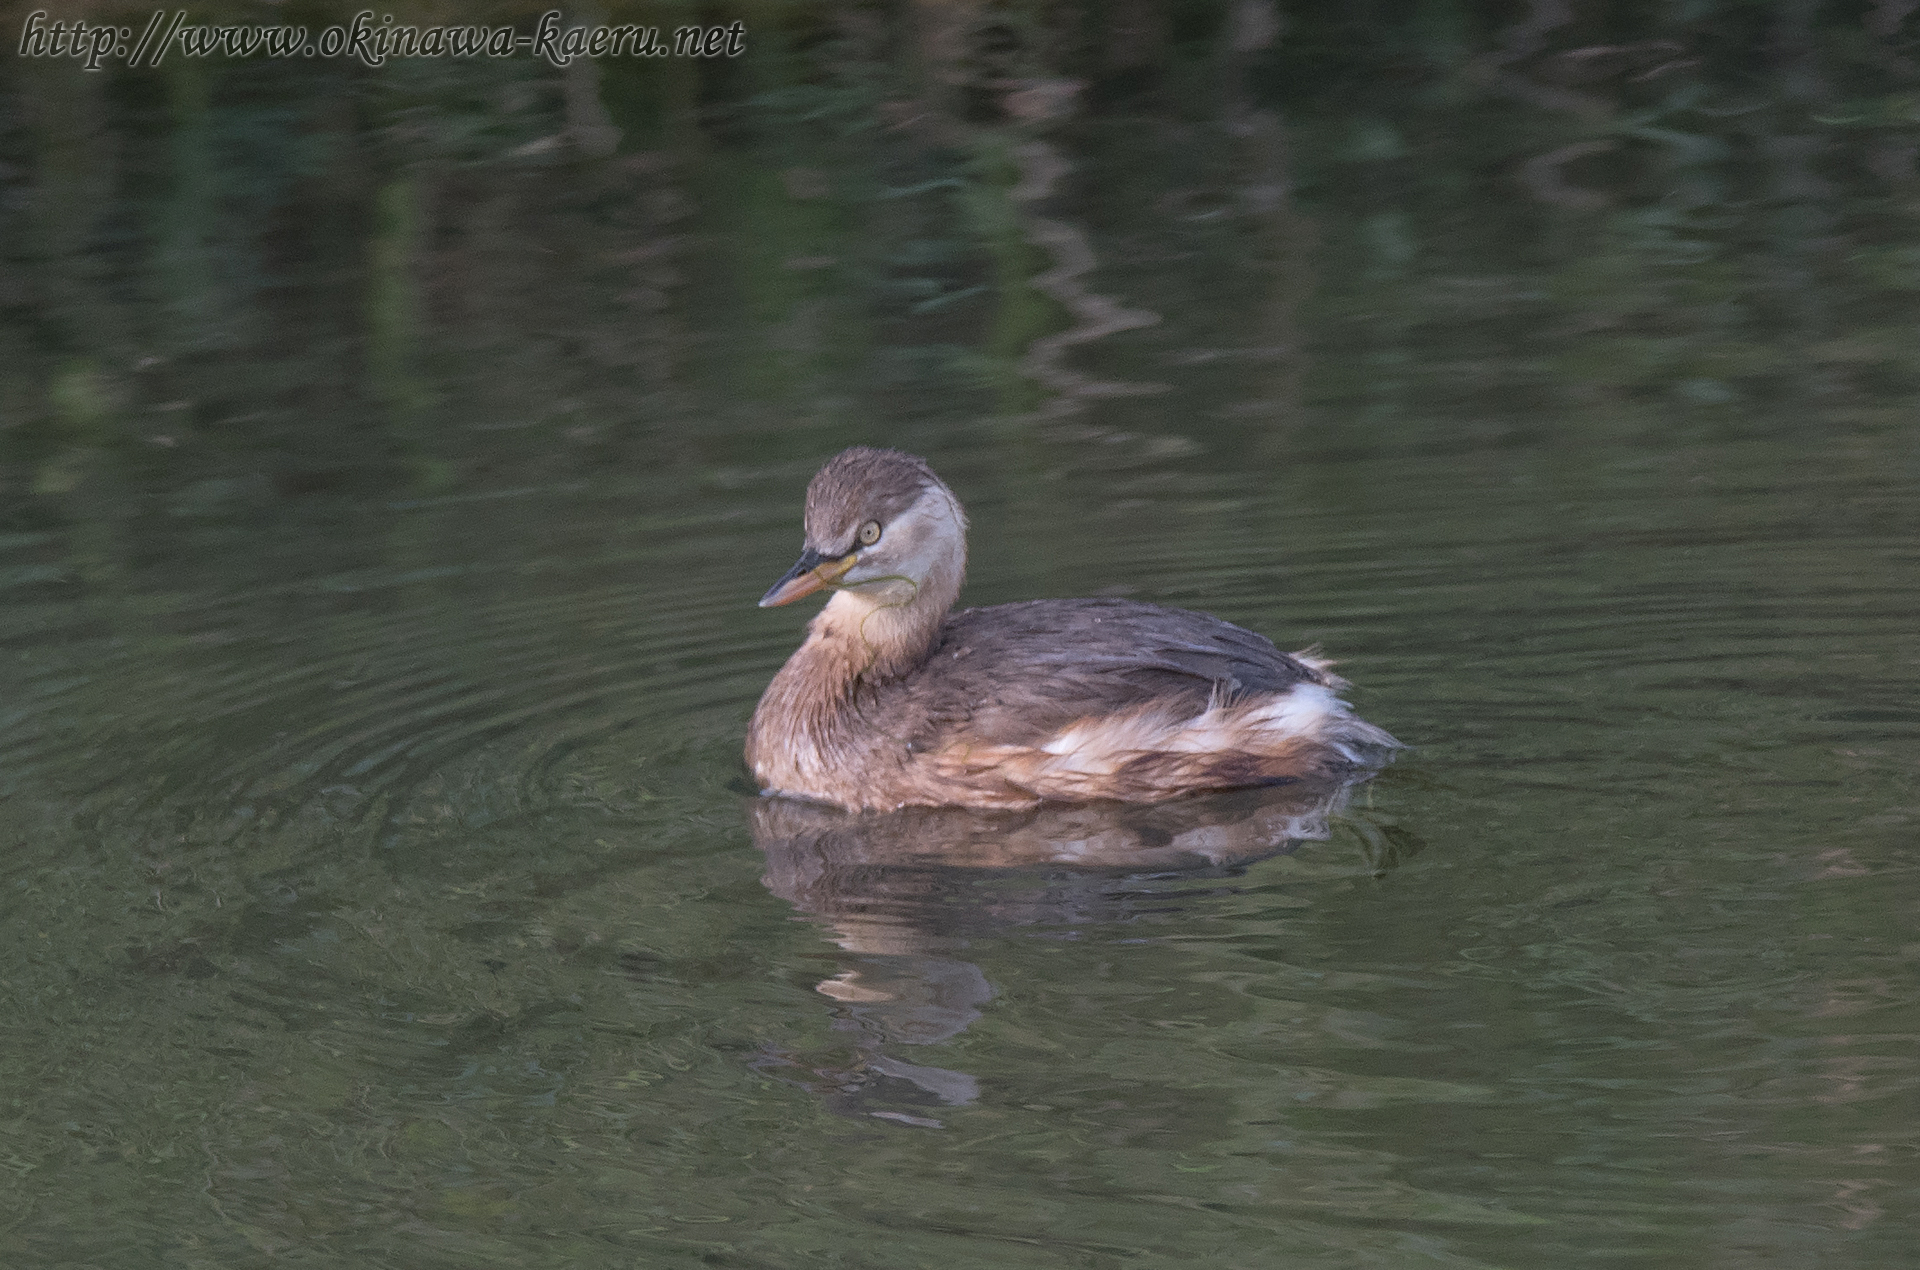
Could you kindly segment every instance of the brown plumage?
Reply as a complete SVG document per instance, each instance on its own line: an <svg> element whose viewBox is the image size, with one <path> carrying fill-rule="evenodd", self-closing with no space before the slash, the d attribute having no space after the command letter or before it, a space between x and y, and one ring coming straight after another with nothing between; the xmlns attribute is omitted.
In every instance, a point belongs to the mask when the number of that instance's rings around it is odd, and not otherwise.
<svg viewBox="0 0 1920 1270"><path fill-rule="evenodd" d="M1040 600L948 613L964 577L966 517L951 492L921 459L895 451L856 447L831 459L808 487L802 559L761 600L763 606L784 604L825 587L836 593L810 624L808 637L768 686L748 728L747 759L764 790L855 809L932 805L1023 809L1047 800L1156 802L1191 793L1341 775L1381 763L1398 745L1387 733L1353 716L1334 693L1345 684L1312 655L1280 653L1266 638L1206 614L1116 599Z"/></svg>

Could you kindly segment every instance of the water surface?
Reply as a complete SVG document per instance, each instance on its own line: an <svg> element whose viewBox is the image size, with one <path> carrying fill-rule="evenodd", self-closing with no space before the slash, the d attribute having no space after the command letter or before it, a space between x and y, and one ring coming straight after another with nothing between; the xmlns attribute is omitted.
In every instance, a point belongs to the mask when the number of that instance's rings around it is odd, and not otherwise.
<svg viewBox="0 0 1920 1270"><path fill-rule="evenodd" d="M1920 735L1920 433L1913 421L1913 128L1901 76L1841 14L1677 17L1658 32L1437 7L1366 34L1304 6L1267 30L1245 4L1152 26L914 46L961 69L916 81L904 26L792 15L785 52L699 81L609 70L599 89L623 138L612 156L522 147L567 126L582 97L533 64L363 74L358 115L331 108L334 68L209 63L159 76L26 66L10 135L16 278L0 471L0 995L0 1247L15 1266L1896 1266L1908 1261L1920 1177L1915 742ZM803 486L819 460L857 440L925 453L974 518L969 604L1099 592L1200 608L1338 659L1360 710L1413 748L1371 783L1130 813L844 818L757 800L738 756L744 721L804 616L752 604L795 554Z"/></svg>

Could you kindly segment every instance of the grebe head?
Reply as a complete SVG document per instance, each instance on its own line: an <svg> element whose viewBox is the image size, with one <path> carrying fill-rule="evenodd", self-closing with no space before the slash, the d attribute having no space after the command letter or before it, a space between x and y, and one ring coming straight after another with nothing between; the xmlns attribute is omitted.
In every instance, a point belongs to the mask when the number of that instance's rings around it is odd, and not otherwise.
<svg viewBox="0 0 1920 1270"><path fill-rule="evenodd" d="M957 593L965 565L966 517L951 492L920 458L887 448L853 447L832 458L815 476L807 489L804 549L799 561L758 601L761 607L781 606L826 587L839 590L874 608L936 603L942 613Z"/></svg>

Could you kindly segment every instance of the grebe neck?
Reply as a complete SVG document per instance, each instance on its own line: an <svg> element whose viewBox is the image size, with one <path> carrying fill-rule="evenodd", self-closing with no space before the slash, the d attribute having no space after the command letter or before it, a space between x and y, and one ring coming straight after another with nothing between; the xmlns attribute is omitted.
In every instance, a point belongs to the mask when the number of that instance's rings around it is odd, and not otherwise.
<svg viewBox="0 0 1920 1270"><path fill-rule="evenodd" d="M938 639L940 626L959 591L961 575L959 566L933 569L918 585L905 579L838 591L813 620L802 653L822 644L850 691L858 682L878 687L905 678L925 663Z"/></svg>
<svg viewBox="0 0 1920 1270"><path fill-rule="evenodd" d="M939 638L942 622L960 592L966 566L965 517L944 487L936 487L937 498L924 500L887 530L911 548L891 561L898 574L868 578L838 591L809 624L807 638L770 682L749 726L748 759L764 787L778 790L815 790L856 755L892 741L877 735L862 720L862 706L874 694L902 684L926 664Z"/></svg>

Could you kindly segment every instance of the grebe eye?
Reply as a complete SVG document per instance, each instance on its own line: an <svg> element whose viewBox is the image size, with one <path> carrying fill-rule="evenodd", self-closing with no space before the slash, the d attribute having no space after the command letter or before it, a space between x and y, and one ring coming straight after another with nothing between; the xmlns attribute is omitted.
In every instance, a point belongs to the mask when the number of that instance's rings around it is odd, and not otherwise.
<svg viewBox="0 0 1920 1270"><path fill-rule="evenodd" d="M860 527L857 536L858 543L863 546L870 546L877 542L881 535L881 525L876 521L868 521Z"/></svg>

